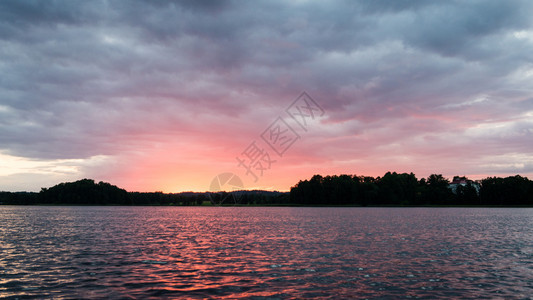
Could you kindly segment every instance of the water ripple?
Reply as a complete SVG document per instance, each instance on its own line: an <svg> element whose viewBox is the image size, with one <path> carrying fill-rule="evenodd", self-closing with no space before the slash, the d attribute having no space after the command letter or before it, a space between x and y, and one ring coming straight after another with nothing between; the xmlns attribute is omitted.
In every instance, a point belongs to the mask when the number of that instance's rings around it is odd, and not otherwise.
<svg viewBox="0 0 533 300"><path fill-rule="evenodd" d="M355 208L281 208L115 207L29 207L1 206L0 211L0 298L132 298L215 298L278 299L313 298L529 298L533 292L533 209Z"/></svg>

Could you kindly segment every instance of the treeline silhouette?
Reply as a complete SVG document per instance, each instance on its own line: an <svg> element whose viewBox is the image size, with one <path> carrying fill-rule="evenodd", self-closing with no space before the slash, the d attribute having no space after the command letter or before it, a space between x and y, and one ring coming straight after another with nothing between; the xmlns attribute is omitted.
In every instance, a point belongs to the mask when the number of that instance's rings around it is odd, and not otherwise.
<svg viewBox="0 0 533 300"><path fill-rule="evenodd" d="M116 186L103 182L96 183L93 179L84 179L74 182L64 183L48 188L42 188L39 193L25 192L0 192L0 204L11 205L158 205L193 206L204 205L283 205L287 203L289 198L288 193L255 190L251 191L221 192L208 192L200 193L192 192L174 193L152 192L129 192Z"/></svg>
<svg viewBox="0 0 533 300"><path fill-rule="evenodd" d="M103 182L96 183L91 179L85 179L74 182L59 184L50 188L43 188L39 194L38 198L41 204L65 204L88 205L88 204L95 205L115 204L116 205L126 205L131 204L127 191L111 184Z"/></svg>
<svg viewBox="0 0 533 300"><path fill-rule="evenodd" d="M291 203L301 205L346 205L369 206L382 206L386 205L403 206L444 205L500 206L533 205L533 181L518 175L504 178L490 177L480 180L479 191L471 181L463 185L457 185L454 192L450 187L450 181L439 174L433 174L428 177L418 180L413 173L404 173L388 172L382 177L374 177L350 175L328 176L315 175L309 180L300 181L297 185L291 188L290 197Z"/></svg>
<svg viewBox="0 0 533 300"><path fill-rule="evenodd" d="M324 176L314 175L311 179L298 182L289 193L266 191L207 192L203 193L189 192L180 193L144 192L130 192L108 183L85 179L74 182L64 183L48 188L43 188L39 193L25 192L0 192L0 204L25 205L170 205L178 206L207 205L256 205L261 206L274 205L329 206L416 206L434 205L455 206L459 205L478 206L533 206L533 181L518 175L504 178L490 177L481 180L478 185L470 181L455 186L453 191L450 187L450 181L439 174L432 174L427 178L417 179L413 173L405 173L387 172L384 176L375 178L367 176L345 175Z"/></svg>

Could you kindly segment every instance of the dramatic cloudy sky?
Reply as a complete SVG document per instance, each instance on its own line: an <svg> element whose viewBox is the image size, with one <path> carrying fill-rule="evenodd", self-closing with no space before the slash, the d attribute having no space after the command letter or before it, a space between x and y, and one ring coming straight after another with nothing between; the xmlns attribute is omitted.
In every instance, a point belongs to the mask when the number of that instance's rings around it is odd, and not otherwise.
<svg viewBox="0 0 533 300"><path fill-rule="evenodd" d="M533 1L184 1L180 2L96 1L0 1L0 191L37 190L62 182L88 178L110 182L131 191L207 191L215 175L231 171L243 180L245 187L284 190L314 174L351 174L381 176L387 171L414 172L419 179L438 172L449 178L461 174L476 179L519 174L533 178ZM279 157L260 136L280 116L301 137ZM325 112L309 122L306 132L284 111L305 90ZM256 181L236 160L252 142L276 161Z"/></svg>

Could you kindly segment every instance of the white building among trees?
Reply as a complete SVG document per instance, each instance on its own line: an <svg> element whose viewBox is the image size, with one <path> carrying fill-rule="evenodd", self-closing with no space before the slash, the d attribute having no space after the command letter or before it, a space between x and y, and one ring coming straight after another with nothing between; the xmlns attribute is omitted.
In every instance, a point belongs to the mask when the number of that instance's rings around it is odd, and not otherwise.
<svg viewBox="0 0 533 300"><path fill-rule="evenodd" d="M453 180L452 181L449 185L448 187L452 190L452 192L456 194L457 192L457 188L460 186L464 187L471 186L475 189L478 195L481 187L480 184L481 183L471 180L464 176L454 176Z"/></svg>

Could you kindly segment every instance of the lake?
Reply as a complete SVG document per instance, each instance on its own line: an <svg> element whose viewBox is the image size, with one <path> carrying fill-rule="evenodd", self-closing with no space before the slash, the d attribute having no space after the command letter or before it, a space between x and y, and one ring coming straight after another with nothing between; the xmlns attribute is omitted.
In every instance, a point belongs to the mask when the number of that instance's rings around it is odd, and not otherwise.
<svg viewBox="0 0 533 300"><path fill-rule="evenodd" d="M274 207L152 207L0 206L0 298L224 298L271 299L304 298L530 298L533 293L533 208L320 208Z"/></svg>

